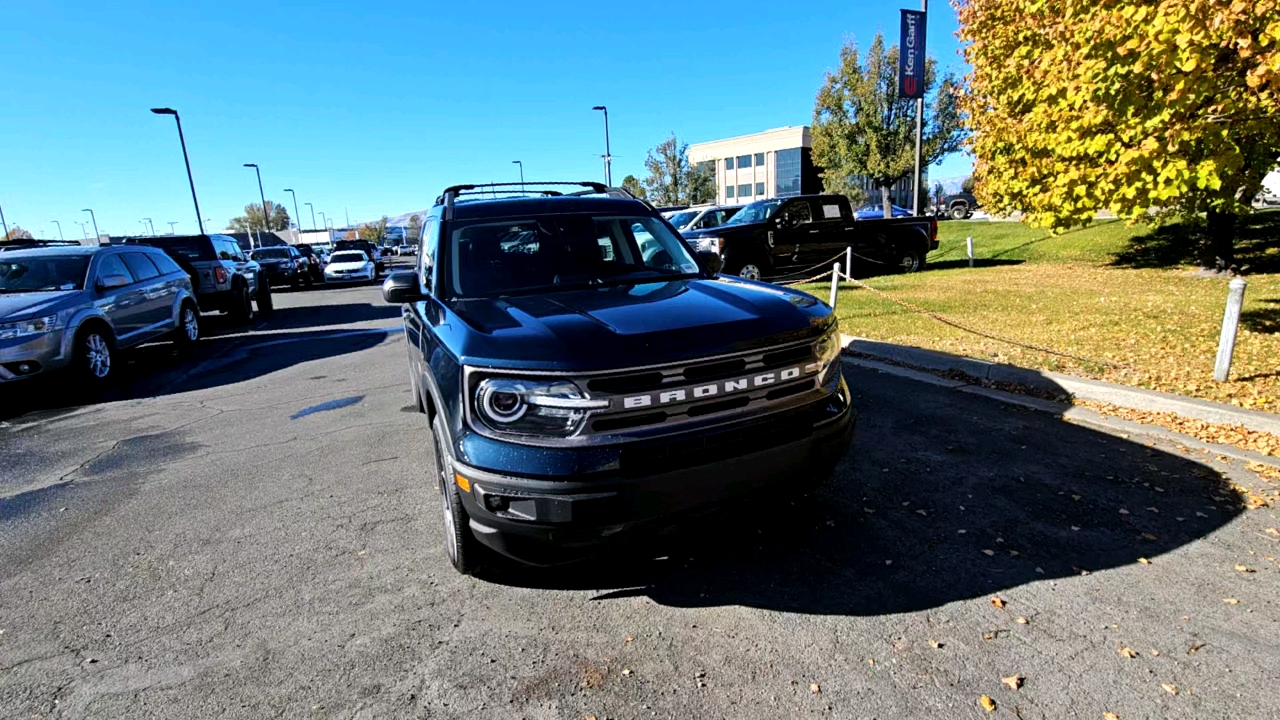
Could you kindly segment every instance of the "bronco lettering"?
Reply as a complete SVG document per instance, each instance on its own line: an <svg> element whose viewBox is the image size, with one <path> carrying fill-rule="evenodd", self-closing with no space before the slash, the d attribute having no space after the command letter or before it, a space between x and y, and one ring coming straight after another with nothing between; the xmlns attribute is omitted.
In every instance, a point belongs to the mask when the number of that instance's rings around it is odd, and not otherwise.
<svg viewBox="0 0 1280 720"><path fill-rule="evenodd" d="M623 410L682 402L689 398L689 390L693 399L699 399L746 390L752 387L759 387L793 380L816 372L818 364L812 363L803 367L791 367L778 372L770 372L743 378L738 378L682 389L661 391L642 395L624 397L622 402Z"/></svg>

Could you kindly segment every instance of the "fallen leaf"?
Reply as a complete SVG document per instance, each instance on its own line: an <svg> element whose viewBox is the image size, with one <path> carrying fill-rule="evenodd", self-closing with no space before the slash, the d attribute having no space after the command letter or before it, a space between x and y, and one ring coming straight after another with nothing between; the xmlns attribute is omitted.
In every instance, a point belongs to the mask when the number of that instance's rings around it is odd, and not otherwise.
<svg viewBox="0 0 1280 720"><path fill-rule="evenodd" d="M988 556L994 556L994 551L989 549L984 549L983 548L982 553Z"/></svg>
<svg viewBox="0 0 1280 720"><path fill-rule="evenodd" d="M1119 716L1114 713L1110 712L1104 712L1103 716L1104 720L1120 720Z"/></svg>
<svg viewBox="0 0 1280 720"><path fill-rule="evenodd" d="M1150 565L1151 561L1147 558L1143 557L1139 557L1141 558L1138 558L1138 562L1145 565Z"/></svg>
<svg viewBox="0 0 1280 720"><path fill-rule="evenodd" d="M1026 625L1030 622L1024 617L1018 617L1014 620L1017 624Z"/></svg>
<svg viewBox="0 0 1280 720"><path fill-rule="evenodd" d="M869 658L868 657L867 662L869 666L874 666L874 660L873 658Z"/></svg>
<svg viewBox="0 0 1280 720"><path fill-rule="evenodd" d="M1280 537L1280 529L1274 528L1268 528L1264 531L1268 534L1276 537Z"/></svg>
<svg viewBox="0 0 1280 720"><path fill-rule="evenodd" d="M1158 650L1152 649L1150 652L1153 657L1159 657L1161 654Z"/></svg>
<svg viewBox="0 0 1280 720"><path fill-rule="evenodd" d="M820 693L820 688L819 684L815 683L811 683L809 687L811 693L816 694Z"/></svg>
<svg viewBox="0 0 1280 720"><path fill-rule="evenodd" d="M997 708L995 701L987 695L982 695L978 701L980 706L988 712L994 712Z"/></svg>
<svg viewBox="0 0 1280 720"><path fill-rule="evenodd" d="M1139 655L1134 651L1127 647L1123 647L1118 650L1118 654L1123 657L1130 658L1135 658Z"/></svg>
<svg viewBox="0 0 1280 720"><path fill-rule="evenodd" d="M923 516L927 516L927 512L923 509L919 509L914 512Z"/></svg>
<svg viewBox="0 0 1280 720"><path fill-rule="evenodd" d="M1157 536L1150 533L1144 533L1140 536L1145 540L1154 541L1158 540Z"/></svg>
<svg viewBox="0 0 1280 720"><path fill-rule="evenodd" d="M1077 501L1081 500L1082 496L1073 494L1072 496L1071 496L1073 500Z"/></svg>
<svg viewBox="0 0 1280 720"><path fill-rule="evenodd" d="M1195 643L1188 648L1187 653L1189 655L1193 654L1205 646L1205 643Z"/></svg>
<svg viewBox="0 0 1280 720"><path fill-rule="evenodd" d="M1020 675L1015 675L1002 678L1001 682L1013 690L1019 690L1023 683L1024 677Z"/></svg>
<svg viewBox="0 0 1280 720"><path fill-rule="evenodd" d="M1075 531L1079 531L1081 527L1072 525L1071 528L1071 530Z"/></svg>
<svg viewBox="0 0 1280 720"><path fill-rule="evenodd" d="M869 514L873 514L876 510L869 508L864 508L864 512Z"/></svg>
<svg viewBox="0 0 1280 720"><path fill-rule="evenodd" d="M937 641L932 640L928 642L933 649L940 649L944 647L944 644Z"/></svg>
<svg viewBox="0 0 1280 720"><path fill-rule="evenodd" d="M634 640L633 636L629 635L625 637L624 642L626 643L630 643Z"/></svg>
<svg viewBox="0 0 1280 720"><path fill-rule="evenodd" d="M1000 596L996 596L991 598L991 604L995 607L999 609L1003 609L1007 603Z"/></svg>
<svg viewBox="0 0 1280 720"><path fill-rule="evenodd" d="M1234 568L1236 572L1245 573L1253 573L1257 571L1249 567L1242 564L1236 564Z"/></svg>
<svg viewBox="0 0 1280 720"><path fill-rule="evenodd" d="M1016 557L1020 555L1019 551L1014 550L1010 550L1008 551L1011 557Z"/></svg>
<svg viewBox="0 0 1280 720"><path fill-rule="evenodd" d="M961 529L957 531L957 534L965 534L967 531L965 529Z"/></svg>
<svg viewBox="0 0 1280 720"><path fill-rule="evenodd" d="M1128 510L1123 508L1119 509L1119 514L1125 515L1129 515L1130 514Z"/></svg>
<svg viewBox="0 0 1280 720"><path fill-rule="evenodd" d="M995 639L998 635L998 631L991 631L983 634L983 639L988 641Z"/></svg>
<svg viewBox="0 0 1280 720"><path fill-rule="evenodd" d="M628 668L625 668L621 671L621 675L625 676L629 676L632 674L632 670Z"/></svg>
<svg viewBox="0 0 1280 720"><path fill-rule="evenodd" d="M596 716L587 716L586 715L585 720L596 720Z"/></svg>
<svg viewBox="0 0 1280 720"><path fill-rule="evenodd" d="M1230 605L1235 605L1239 604L1239 600L1234 598L1223 598L1223 602Z"/></svg>
<svg viewBox="0 0 1280 720"><path fill-rule="evenodd" d="M1178 688L1174 684L1164 683L1160 685L1165 691L1172 695L1178 695Z"/></svg>

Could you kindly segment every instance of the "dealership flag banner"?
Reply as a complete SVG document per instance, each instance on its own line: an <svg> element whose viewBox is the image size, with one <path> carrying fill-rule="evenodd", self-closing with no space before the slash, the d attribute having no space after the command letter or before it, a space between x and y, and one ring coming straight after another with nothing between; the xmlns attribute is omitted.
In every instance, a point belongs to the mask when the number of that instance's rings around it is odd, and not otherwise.
<svg viewBox="0 0 1280 720"><path fill-rule="evenodd" d="M901 33L899 59L899 97L904 98L919 99L924 97L925 47L926 12L902 9L901 14Z"/></svg>

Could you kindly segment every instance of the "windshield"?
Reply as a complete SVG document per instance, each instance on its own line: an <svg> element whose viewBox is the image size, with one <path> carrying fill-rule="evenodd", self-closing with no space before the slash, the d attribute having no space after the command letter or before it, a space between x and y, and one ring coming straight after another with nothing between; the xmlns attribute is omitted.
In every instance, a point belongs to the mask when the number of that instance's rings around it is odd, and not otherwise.
<svg viewBox="0 0 1280 720"><path fill-rule="evenodd" d="M263 249L254 251L252 254L253 259L258 260L264 259L275 260L286 260L290 258L289 252L285 249L276 249Z"/></svg>
<svg viewBox="0 0 1280 720"><path fill-rule="evenodd" d="M0 293L36 292L78 290L83 289L89 260L89 256L56 256L40 257L36 256L18 259L6 258L0 260Z"/></svg>
<svg viewBox="0 0 1280 720"><path fill-rule="evenodd" d="M333 254L329 261L332 263L361 263L366 262L367 258L362 252L344 251Z"/></svg>
<svg viewBox="0 0 1280 720"><path fill-rule="evenodd" d="M683 229L697 216L699 211L683 211L674 214L669 217L669 221L676 229Z"/></svg>
<svg viewBox="0 0 1280 720"><path fill-rule="evenodd" d="M747 205L735 214L725 225L731 225L748 224L762 222L770 218L782 203L782 199L775 199L755 202Z"/></svg>
<svg viewBox="0 0 1280 720"><path fill-rule="evenodd" d="M638 283L698 275L700 268L683 243L659 220L652 217L598 216L576 214L496 221L460 222L451 233L449 248L451 263L449 275L452 293L462 297L497 296L612 284Z"/></svg>

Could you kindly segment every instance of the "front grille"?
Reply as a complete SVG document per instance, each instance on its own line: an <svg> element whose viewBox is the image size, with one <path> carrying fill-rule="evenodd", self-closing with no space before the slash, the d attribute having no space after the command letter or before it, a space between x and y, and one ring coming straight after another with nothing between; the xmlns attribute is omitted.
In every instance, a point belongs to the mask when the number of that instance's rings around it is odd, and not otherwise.
<svg viewBox="0 0 1280 720"><path fill-rule="evenodd" d="M814 406L810 405L793 411L777 414L765 420L726 429L694 438L667 442L652 442L638 443L623 450L620 459L621 473L626 477L636 477L677 470L729 459L803 440L811 436L813 430Z"/></svg>
<svg viewBox="0 0 1280 720"><path fill-rule="evenodd" d="M589 391L613 394L622 394L653 389L662 385L664 378L663 372L650 372L614 377L590 379L587 384Z"/></svg>

